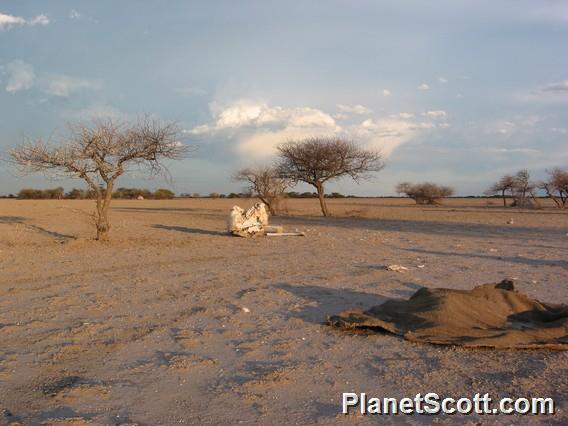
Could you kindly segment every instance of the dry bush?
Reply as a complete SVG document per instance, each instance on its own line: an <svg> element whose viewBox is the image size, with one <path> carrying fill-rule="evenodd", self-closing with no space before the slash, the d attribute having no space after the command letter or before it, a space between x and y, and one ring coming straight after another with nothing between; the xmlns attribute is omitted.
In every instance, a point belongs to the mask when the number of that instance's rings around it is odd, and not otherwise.
<svg viewBox="0 0 568 426"><path fill-rule="evenodd" d="M407 182L402 182L397 185L396 190L399 194L405 194L411 199L415 200L416 204L439 204L443 198L453 195L454 189L450 187L427 182L426 183L414 184Z"/></svg>
<svg viewBox="0 0 568 426"><path fill-rule="evenodd" d="M247 182L248 186L248 190L265 204L267 205L271 215L277 215L282 212L280 206L285 194L285 192L290 183L285 179L278 177L276 170L272 167L262 166L240 169L235 175L233 179L237 181Z"/></svg>

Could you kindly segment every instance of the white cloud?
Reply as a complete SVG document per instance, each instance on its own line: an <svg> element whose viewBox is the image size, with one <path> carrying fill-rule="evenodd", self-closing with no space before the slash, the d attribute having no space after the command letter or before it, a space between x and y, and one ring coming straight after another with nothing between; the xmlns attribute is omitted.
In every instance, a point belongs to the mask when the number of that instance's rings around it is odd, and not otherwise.
<svg viewBox="0 0 568 426"><path fill-rule="evenodd" d="M211 132L227 129L234 129L246 127L256 127L277 126L284 127L288 126L295 127L315 127L334 128L336 125L335 120L328 114L318 109L307 107L286 108L279 106L270 106L264 102L245 100L240 100L224 107L220 107L216 104L211 107L215 120L215 125L210 127Z"/></svg>
<svg viewBox="0 0 568 426"><path fill-rule="evenodd" d="M323 110L306 106L294 107L274 106L264 102L242 99L225 105L214 103L210 106L212 114L212 121L195 127L184 132L195 135L214 135L216 141L220 137L235 141L234 148L239 155L252 159L261 159L275 154L277 145L287 140L318 136L338 135L352 139L367 147L381 149L384 155L388 156L397 147L409 141L420 132L429 131L437 127L434 122L416 120L414 114L402 113L382 118L371 118L353 124L353 114L370 114L370 110L360 105L336 105L342 111L349 111L349 114L339 113L332 116ZM438 113L431 117L437 119L442 115Z"/></svg>
<svg viewBox="0 0 568 426"><path fill-rule="evenodd" d="M84 90L93 90L100 89L102 86L101 82L75 78L63 75L50 78L47 83L47 85L44 89L44 92L50 95L62 97L67 97L74 93Z"/></svg>
<svg viewBox="0 0 568 426"><path fill-rule="evenodd" d="M69 18L72 19L77 20L81 19L81 13L74 9L72 9L69 13Z"/></svg>
<svg viewBox="0 0 568 426"><path fill-rule="evenodd" d="M337 104L336 107L341 111L345 113L352 114L358 114L362 115L371 113L373 111L372 110L362 105L351 105Z"/></svg>
<svg viewBox="0 0 568 426"><path fill-rule="evenodd" d="M9 63L6 67L8 75L8 80L4 90L10 93L15 93L22 90L27 90L33 86L35 78L35 74L32 65L26 63L21 60L16 60Z"/></svg>
<svg viewBox="0 0 568 426"><path fill-rule="evenodd" d="M445 120L447 117L447 112L442 110L435 110L431 111L428 111L422 114L425 116L437 119L440 119Z"/></svg>
<svg viewBox="0 0 568 426"><path fill-rule="evenodd" d="M551 130L552 132L564 135L567 135L568 133L568 128L551 128Z"/></svg>
<svg viewBox="0 0 568 426"><path fill-rule="evenodd" d="M429 84L423 83L421 84L417 87L419 91L420 90L429 90L430 88Z"/></svg>
<svg viewBox="0 0 568 426"><path fill-rule="evenodd" d="M443 128L449 128L450 126L450 124L446 122L443 122L438 124L438 127Z"/></svg>
<svg viewBox="0 0 568 426"><path fill-rule="evenodd" d="M8 30L16 26L31 25L29 26L42 25L46 25L50 23L49 19L46 15L42 14L36 16L28 20L21 17L7 14L0 13L0 31Z"/></svg>
<svg viewBox="0 0 568 426"><path fill-rule="evenodd" d="M0 13L0 30L7 30L14 26L24 25L27 22L23 18L15 16Z"/></svg>
<svg viewBox="0 0 568 426"><path fill-rule="evenodd" d="M443 77L439 77L439 82L443 84L448 83L448 80L447 79Z"/></svg>
<svg viewBox="0 0 568 426"><path fill-rule="evenodd" d="M208 124L205 124L197 126L190 130L184 130L183 133L187 133L197 135L209 133L211 129L210 128Z"/></svg>
<svg viewBox="0 0 568 426"><path fill-rule="evenodd" d="M391 91L387 89L383 89L382 93L384 97L390 97L392 96L392 92Z"/></svg>
<svg viewBox="0 0 568 426"><path fill-rule="evenodd" d="M568 80L547 84L540 90L543 92L554 93L567 94L568 92Z"/></svg>
<svg viewBox="0 0 568 426"><path fill-rule="evenodd" d="M49 18L45 15L43 14L34 17L26 23L33 26L36 25L42 25L44 26L49 24L50 22Z"/></svg>

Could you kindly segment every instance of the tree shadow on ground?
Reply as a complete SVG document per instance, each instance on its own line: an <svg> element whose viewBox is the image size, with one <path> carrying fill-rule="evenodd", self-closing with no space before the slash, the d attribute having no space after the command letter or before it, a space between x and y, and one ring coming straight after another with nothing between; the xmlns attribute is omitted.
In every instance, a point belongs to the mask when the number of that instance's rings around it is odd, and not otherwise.
<svg viewBox="0 0 568 426"><path fill-rule="evenodd" d="M78 238L74 235L60 233L55 231L51 231L37 225L25 225L29 228L49 236L59 239L70 239L74 240Z"/></svg>
<svg viewBox="0 0 568 426"><path fill-rule="evenodd" d="M77 239L77 237L73 235L65 234L54 231L49 230L38 225L25 223L28 219L28 218L17 216L0 216L0 224L21 224L30 229L49 236L59 239Z"/></svg>
<svg viewBox="0 0 568 426"><path fill-rule="evenodd" d="M22 223L27 220L27 218L18 216L0 216L0 223L1 223L5 224Z"/></svg>
<svg viewBox="0 0 568 426"><path fill-rule="evenodd" d="M537 227L528 228L524 227L515 227L508 225L474 224L459 222L446 222L390 219L343 218L327 217L289 216L278 218L283 224L294 225L315 225L352 229L362 229L372 231L389 231L411 233L418 233L460 237L480 237L498 239L542 239L565 240L565 231L561 228Z"/></svg>
<svg viewBox="0 0 568 426"><path fill-rule="evenodd" d="M409 251L422 254L426 254L440 256L456 256L470 258L478 258L488 260L494 260L528 265L531 266L555 266L568 269L568 261L562 260L533 259L519 256L510 256L488 255L473 253L465 253L447 252L419 249L414 249L410 248L406 249L402 248L402 250Z"/></svg>
<svg viewBox="0 0 568 426"><path fill-rule="evenodd" d="M194 234L198 234L218 236L228 236L227 232L209 230L196 228L192 228L180 226L171 226L158 224L154 224L151 228L161 229L180 232L185 233Z"/></svg>
<svg viewBox="0 0 568 426"><path fill-rule="evenodd" d="M115 207L111 209L114 211L132 212L149 213L157 213L180 212L205 212L209 210L200 208L182 208L176 207L178 208L158 207Z"/></svg>
<svg viewBox="0 0 568 426"><path fill-rule="evenodd" d="M289 316L301 319L308 322L319 324L325 323L328 317L347 309L367 309L373 306L381 304L387 300L385 297L375 294L356 291L346 288L334 288L310 285L293 285L285 283L280 283L275 286L311 303L307 306L303 305L298 311L289 311Z"/></svg>

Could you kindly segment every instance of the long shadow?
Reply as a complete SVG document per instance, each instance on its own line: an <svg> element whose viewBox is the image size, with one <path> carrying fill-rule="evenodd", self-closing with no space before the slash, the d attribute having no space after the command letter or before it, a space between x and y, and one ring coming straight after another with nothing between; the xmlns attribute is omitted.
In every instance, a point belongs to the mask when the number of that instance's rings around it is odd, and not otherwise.
<svg viewBox="0 0 568 426"><path fill-rule="evenodd" d="M74 235L64 234L54 231L51 231L37 225L27 225L29 228L50 236L55 238L64 239L72 239L74 240L78 238Z"/></svg>
<svg viewBox="0 0 568 426"><path fill-rule="evenodd" d="M333 227L353 229L357 228L376 231L391 231L411 233L419 233L463 237L479 237L499 239L540 239L544 238L565 241L565 230L560 228L532 227L534 228L515 227L507 225L472 224L457 222L445 222L410 220L384 219L346 218L323 217L319 218L304 216L280 217L278 221L292 225L319 225Z"/></svg>
<svg viewBox="0 0 568 426"><path fill-rule="evenodd" d="M24 224L28 228L33 230L56 238L63 239L76 239L77 237L73 235L65 234L54 231L49 230L37 225L24 223L28 220L28 218L17 216L0 216L0 223L11 224Z"/></svg>
<svg viewBox="0 0 568 426"><path fill-rule="evenodd" d="M302 307L300 311L289 312L290 317L300 318L305 321L318 324L322 324L327 320L328 316L336 314L343 310L356 308L361 309L367 309L373 306L381 304L389 299L375 294L356 291L346 288L333 288L310 285L293 285L285 283L275 284L275 287L286 291L300 298L305 299L310 302L316 302L315 306L311 305Z"/></svg>
<svg viewBox="0 0 568 426"><path fill-rule="evenodd" d="M0 216L0 223L8 224L19 223L23 223L28 218L17 216Z"/></svg>
<svg viewBox="0 0 568 426"><path fill-rule="evenodd" d="M429 254L439 256L455 256L484 259L489 260L495 260L521 264L525 264L531 266L555 266L568 269L568 261L562 260L550 260L532 259L523 257L501 256L488 255L472 253L463 254L465 253L446 252L411 248L407 249L402 248L402 250L425 254Z"/></svg>
<svg viewBox="0 0 568 426"><path fill-rule="evenodd" d="M172 226L157 224L153 224L151 228L161 229L180 232L192 234L214 235L215 236L227 236L228 234L227 232L215 231L203 229L196 228L192 228L180 226Z"/></svg>
<svg viewBox="0 0 568 426"><path fill-rule="evenodd" d="M111 210L129 212L129 211L140 212L154 213L169 212L193 212L204 211L207 209L191 208L172 208L162 207L158 208L148 207L116 207Z"/></svg>

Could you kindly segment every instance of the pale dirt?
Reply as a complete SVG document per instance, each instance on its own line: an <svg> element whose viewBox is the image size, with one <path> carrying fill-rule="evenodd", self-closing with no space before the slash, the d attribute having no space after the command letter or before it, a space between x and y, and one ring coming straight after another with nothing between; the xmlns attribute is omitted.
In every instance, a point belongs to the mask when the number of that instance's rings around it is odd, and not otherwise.
<svg viewBox="0 0 568 426"><path fill-rule="evenodd" d="M106 424L370 424L375 422L403 424L529 423L568 424L568 353L548 351L491 351L413 344L393 335L353 335L324 325L327 316L352 307L368 308L389 298L407 298L421 286L469 289L479 284L515 277L520 290L545 302L568 303L568 213L552 209L520 210L499 208L499 200L451 200L441 207L416 207L408 200L347 199L329 201L334 218L318 218L318 200L289 200L289 216L276 218L270 223L305 232L306 236L247 240L228 236L224 231L226 215L233 204L249 207L254 201L192 199L165 201L113 201L111 242L95 242L88 214L94 206L91 201L32 201L0 200L0 411L0 423L75 425ZM339 415L342 391L366 392L378 397L401 397L430 392L455 398L488 392L493 397L554 397L558 412L553 417L399 416L372 418ZM384 266L397 263L410 269L405 274L385 270Z"/></svg>

